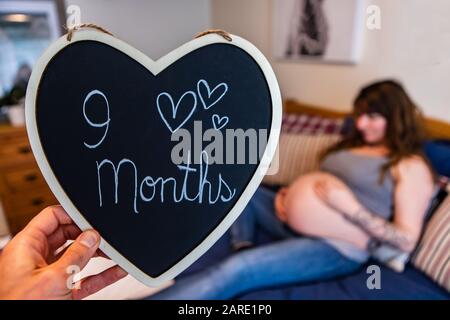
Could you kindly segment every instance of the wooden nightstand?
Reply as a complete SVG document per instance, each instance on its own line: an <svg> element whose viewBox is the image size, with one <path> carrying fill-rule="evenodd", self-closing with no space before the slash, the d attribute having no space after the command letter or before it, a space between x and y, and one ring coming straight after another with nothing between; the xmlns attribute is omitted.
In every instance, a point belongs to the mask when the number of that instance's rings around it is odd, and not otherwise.
<svg viewBox="0 0 450 320"><path fill-rule="evenodd" d="M57 201L47 185L36 163L30 147L25 128L23 127L0 126L0 196L4 211L10 230L13 235L20 231L30 220L46 206L56 204Z"/></svg>

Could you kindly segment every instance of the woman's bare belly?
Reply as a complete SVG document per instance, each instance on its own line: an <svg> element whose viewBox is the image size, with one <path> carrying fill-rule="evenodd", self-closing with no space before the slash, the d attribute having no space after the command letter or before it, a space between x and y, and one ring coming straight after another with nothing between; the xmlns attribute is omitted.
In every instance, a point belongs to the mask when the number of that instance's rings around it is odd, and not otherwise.
<svg viewBox="0 0 450 320"><path fill-rule="evenodd" d="M327 206L315 193L313 189L314 183L319 179L335 179L341 181L336 177L330 174L323 172L313 172L300 177L292 183L285 198L284 204L287 218L287 222L290 227L300 233L307 235L323 238L332 238L346 241L351 243L362 249L366 248L369 237L360 229L346 220L337 212Z"/></svg>

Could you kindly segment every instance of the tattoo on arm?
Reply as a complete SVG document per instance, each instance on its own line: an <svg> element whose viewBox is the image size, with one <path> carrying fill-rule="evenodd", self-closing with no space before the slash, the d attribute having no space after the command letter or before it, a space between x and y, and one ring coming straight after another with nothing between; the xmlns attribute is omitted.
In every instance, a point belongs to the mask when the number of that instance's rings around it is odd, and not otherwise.
<svg viewBox="0 0 450 320"><path fill-rule="evenodd" d="M397 228L388 221L371 213L363 208L361 208L352 214L343 212L343 217L352 223L360 227L368 234L382 243L386 243L403 251L408 252L412 251L415 245L415 241L407 234Z"/></svg>

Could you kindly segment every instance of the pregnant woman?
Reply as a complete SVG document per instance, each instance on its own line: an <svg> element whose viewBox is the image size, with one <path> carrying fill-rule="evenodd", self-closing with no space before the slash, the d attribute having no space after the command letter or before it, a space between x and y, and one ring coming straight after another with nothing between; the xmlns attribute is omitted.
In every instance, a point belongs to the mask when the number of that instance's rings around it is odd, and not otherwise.
<svg viewBox="0 0 450 320"><path fill-rule="evenodd" d="M174 285L151 297L153 299L225 299L235 297L245 292L266 287L323 280L352 273L368 259L371 251L381 245L390 247L407 254L413 250L420 235L424 218L434 190L434 174L422 152L423 126L421 114L401 86L393 81L382 81L363 88L355 100L353 113L354 125L343 139L324 153L319 171L301 176L288 187L276 192L260 187L242 214L231 228L232 244L237 253L204 270L176 281ZM264 229L279 240L269 244L253 247L256 227Z"/></svg>

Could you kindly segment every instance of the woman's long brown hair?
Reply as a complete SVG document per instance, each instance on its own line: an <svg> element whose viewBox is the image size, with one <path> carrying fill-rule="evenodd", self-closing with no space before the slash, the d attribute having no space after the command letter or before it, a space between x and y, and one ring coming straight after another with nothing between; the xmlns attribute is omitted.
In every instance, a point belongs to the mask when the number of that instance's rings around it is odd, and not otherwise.
<svg viewBox="0 0 450 320"><path fill-rule="evenodd" d="M380 174L380 181L381 183L387 171L392 167L399 163L402 159L415 155L421 157L429 167L431 174L435 177L433 170L423 151L423 144L427 137L426 135L423 115L419 108L415 105L402 86L398 82L391 80L384 80L386 81L377 82L363 88L354 101L354 106L352 115L354 120L349 130L340 141L323 152L321 156L321 160L331 153L341 150L359 147L366 144L361 133L354 124L357 117L363 114L377 113L382 115L387 121L387 125L385 135L385 144L389 150L388 161L381 167Z"/></svg>

